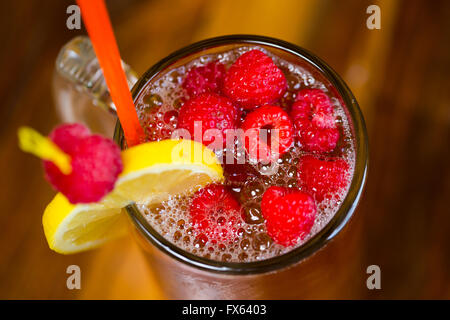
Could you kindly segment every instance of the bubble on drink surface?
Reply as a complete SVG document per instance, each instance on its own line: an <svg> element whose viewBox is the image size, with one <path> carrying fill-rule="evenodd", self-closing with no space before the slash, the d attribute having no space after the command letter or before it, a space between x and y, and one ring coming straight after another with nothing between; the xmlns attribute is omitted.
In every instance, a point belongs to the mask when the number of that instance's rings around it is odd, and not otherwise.
<svg viewBox="0 0 450 320"><path fill-rule="evenodd" d="M243 212L242 231L236 241L212 243L197 235L191 221L189 210L191 200L189 196L172 196L160 204L152 206L137 205L151 226L170 242L184 250L205 258L219 261L232 262L246 262L263 260L284 254L303 244L327 225L337 211L346 195L348 187L334 198L325 200L317 204L318 212L313 227L308 235L293 246L287 248L273 242L267 234L260 210L260 203L263 193L272 185L297 188L297 166L299 158L310 153L302 151L300 145L295 144L288 152L277 160L277 171L271 175L261 175L257 178L253 177L238 186L225 184L241 203ZM355 154L353 141L346 111L339 101L324 83L315 78L306 65L298 65L280 58L264 48L256 46L241 46L228 51L205 55L196 58L184 65L170 70L160 76L154 81L147 84L138 98L136 106L140 117L151 104L162 104L165 113L179 109L186 99L181 84L188 70L195 66L202 66L212 61L218 61L224 64L227 68L243 53L257 48L270 56L273 60L285 73L289 83L290 90L280 102L280 106L288 110L295 97L297 91L304 88L318 88L325 91L331 98L338 126L341 130L342 136L340 140L342 142L330 156L342 158L349 163L351 176L354 170L354 160ZM246 163L257 172L262 172L266 169L255 163ZM197 190L190 190L191 194Z"/></svg>

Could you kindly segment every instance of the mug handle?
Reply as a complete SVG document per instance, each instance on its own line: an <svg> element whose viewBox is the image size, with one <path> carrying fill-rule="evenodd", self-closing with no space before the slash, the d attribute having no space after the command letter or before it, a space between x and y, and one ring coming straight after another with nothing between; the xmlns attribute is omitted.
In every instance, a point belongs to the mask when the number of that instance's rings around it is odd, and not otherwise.
<svg viewBox="0 0 450 320"><path fill-rule="evenodd" d="M112 138L117 119L115 106L111 99L103 74L97 59L90 40L87 36L79 36L74 38L62 47L56 59L52 88L56 109L59 117L62 122L79 122L84 124L93 132L100 133ZM131 89L138 79L136 73L126 64L122 60L122 66L125 72L128 84Z"/></svg>

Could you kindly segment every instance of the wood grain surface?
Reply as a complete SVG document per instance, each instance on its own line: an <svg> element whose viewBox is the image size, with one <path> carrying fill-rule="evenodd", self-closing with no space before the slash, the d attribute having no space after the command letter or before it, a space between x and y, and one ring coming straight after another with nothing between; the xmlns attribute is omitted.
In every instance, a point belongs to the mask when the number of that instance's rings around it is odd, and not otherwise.
<svg viewBox="0 0 450 320"><path fill-rule="evenodd" d="M305 47L329 63L345 80L356 95L365 116L369 133L370 153L370 166L366 190L357 212L356 224L362 235L358 248L361 256L361 274L347 276L348 281L364 279L367 266L373 264L379 265L382 273L382 289L370 291L362 285L345 297L387 299L450 298L450 40L450 2L445 0L427 1L409 1L257 0L150 0L107 1L122 58L140 74L166 55L192 42L213 36L236 33L249 33L273 36ZM16 134L19 125L29 125L46 134L58 123L51 91L51 82L55 59L61 46L76 35L85 34L85 30L71 31L66 28L66 9L71 1L2 1L0 5L0 64L2 73L0 79L0 142L0 299L164 299L150 267L145 263L136 243L129 237L108 244L98 250L67 256L56 254L49 250L42 231L41 214L54 192L43 178L40 162L18 149ZM67 290L66 285L66 267L72 264L80 265L82 273L82 290ZM377 3L381 9L381 30L366 29L366 7Z"/></svg>

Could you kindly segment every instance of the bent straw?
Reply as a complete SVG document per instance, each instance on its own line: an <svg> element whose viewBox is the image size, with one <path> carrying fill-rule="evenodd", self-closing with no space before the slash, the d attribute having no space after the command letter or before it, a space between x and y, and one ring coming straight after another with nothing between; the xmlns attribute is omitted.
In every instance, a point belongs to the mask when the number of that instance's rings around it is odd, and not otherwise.
<svg viewBox="0 0 450 320"><path fill-rule="evenodd" d="M125 138L129 147L144 142L145 138L144 132L140 124L132 98L130 91L127 84L126 76L122 68L120 55L109 18L105 4L103 0L76 0L81 9L82 17L92 43L101 68L112 99L116 107L118 117L124 132Z"/></svg>

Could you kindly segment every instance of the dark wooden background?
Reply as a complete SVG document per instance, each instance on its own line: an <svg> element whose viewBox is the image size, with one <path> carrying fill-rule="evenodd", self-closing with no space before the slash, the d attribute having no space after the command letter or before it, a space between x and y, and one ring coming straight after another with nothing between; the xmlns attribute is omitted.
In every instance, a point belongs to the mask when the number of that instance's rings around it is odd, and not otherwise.
<svg viewBox="0 0 450 320"><path fill-rule="evenodd" d="M366 119L370 143L370 167L367 186L355 220L362 235L359 245L361 256L361 274L355 276L355 281L365 277L366 266L373 264L380 265L382 274L382 290L369 292L363 284L346 298L450 298L450 37L450 1L405 1L263 0L231 1L185 0L119 1L107 1L122 56L139 74L169 53L189 43L212 36L236 33L250 33L274 36L303 46L324 59L346 80L358 99ZM69 1L23 1L1 1L0 8L0 104L0 142L0 298L48 299L99 298L163 298L149 267L145 264L135 243L127 238L94 251L68 256L58 255L47 248L41 225L41 214L54 193L44 180L38 160L18 150L16 135L18 126L27 124L46 134L58 122L51 94L51 80L55 58L61 46L71 38L85 31L69 31L65 26ZM66 267L71 264L80 265L82 272L82 289L71 291L66 288ZM366 7L377 3L381 8L381 30L367 30L366 25Z"/></svg>

